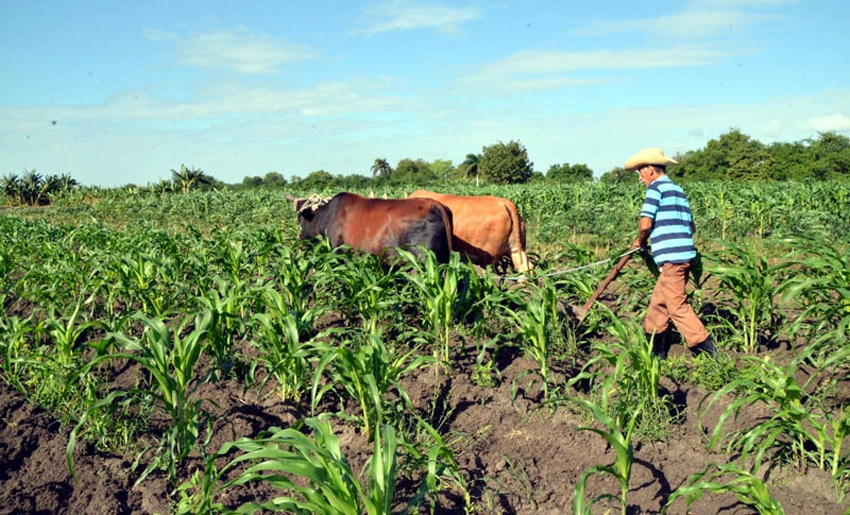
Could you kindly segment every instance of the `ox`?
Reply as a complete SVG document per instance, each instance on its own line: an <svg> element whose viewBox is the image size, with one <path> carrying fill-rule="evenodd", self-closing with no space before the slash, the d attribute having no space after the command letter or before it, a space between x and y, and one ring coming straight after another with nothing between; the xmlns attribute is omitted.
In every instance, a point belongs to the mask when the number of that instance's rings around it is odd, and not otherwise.
<svg viewBox="0 0 850 515"><path fill-rule="evenodd" d="M420 246L433 251L439 263L447 263L452 249L452 213L438 202L430 199L371 199L352 193L342 192L329 199L322 199L317 196L305 199L286 198L293 201L301 228L301 240L322 236L326 237L332 247L348 245L376 255L392 254L394 248L401 247L421 257Z"/></svg>
<svg viewBox="0 0 850 515"><path fill-rule="evenodd" d="M454 226L452 248L465 256L473 263L483 267L495 265L508 255L518 273L526 273L532 271L525 249L526 240L525 225L513 203L508 199L490 196L465 196L437 193L425 190L418 190L411 193L410 198L430 198L438 201L447 207L452 213Z"/></svg>

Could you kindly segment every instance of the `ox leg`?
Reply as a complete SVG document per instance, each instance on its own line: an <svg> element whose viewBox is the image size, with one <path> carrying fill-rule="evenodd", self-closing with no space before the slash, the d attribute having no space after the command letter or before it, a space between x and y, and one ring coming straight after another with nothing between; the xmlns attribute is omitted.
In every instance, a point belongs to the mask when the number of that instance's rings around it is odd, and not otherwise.
<svg viewBox="0 0 850 515"><path fill-rule="evenodd" d="M531 267L527 255L524 251L514 251L510 253L512 262L518 273L524 274L531 271Z"/></svg>

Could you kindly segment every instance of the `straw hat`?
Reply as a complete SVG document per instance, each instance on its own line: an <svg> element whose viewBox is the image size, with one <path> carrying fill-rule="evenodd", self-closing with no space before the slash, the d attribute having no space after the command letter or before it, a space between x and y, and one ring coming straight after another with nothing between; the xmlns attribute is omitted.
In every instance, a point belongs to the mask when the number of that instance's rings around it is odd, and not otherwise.
<svg viewBox="0 0 850 515"><path fill-rule="evenodd" d="M626 171L634 171L645 165L653 165L665 167L674 164L678 164L678 162L666 156L660 148L649 147L641 150L627 159L625 165Z"/></svg>

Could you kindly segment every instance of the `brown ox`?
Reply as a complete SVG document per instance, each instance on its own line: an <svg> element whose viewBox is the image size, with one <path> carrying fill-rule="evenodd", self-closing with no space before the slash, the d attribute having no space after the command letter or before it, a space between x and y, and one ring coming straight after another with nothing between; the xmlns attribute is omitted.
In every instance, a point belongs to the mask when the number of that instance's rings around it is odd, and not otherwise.
<svg viewBox="0 0 850 515"><path fill-rule="evenodd" d="M297 199L287 196L294 204L301 228L301 240L322 236L326 237L332 247L348 245L376 255L392 254L394 248L405 248L421 258L420 246L433 251L439 263L447 263L452 249L452 215L441 203L428 199L371 199L352 193L343 192L329 199L314 197L307 199Z"/></svg>
<svg viewBox="0 0 850 515"><path fill-rule="evenodd" d="M418 190L411 193L410 198L432 198L447 206L452 214L454 226L453 233L453 249L468 257L471 262L482 267L491 266L500 262L502 257L509 256L517 272L526 273L532 271L525 249L526 240L525 225L513 203L508 199L490 196L463 196L451 194L442 194L424 190Z"/></svg>

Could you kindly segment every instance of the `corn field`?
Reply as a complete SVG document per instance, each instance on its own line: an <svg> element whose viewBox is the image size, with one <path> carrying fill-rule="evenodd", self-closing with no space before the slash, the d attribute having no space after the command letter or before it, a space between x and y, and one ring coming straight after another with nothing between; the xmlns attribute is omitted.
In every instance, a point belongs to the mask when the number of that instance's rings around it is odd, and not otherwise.
<svg viewBox="0 0 850 515"><path fill-rule="evenodd" d="M535 278L515 282L508 264L495 271L479 271L455 255L446 265L401 251L402 261L388 268L373 256L331 249L326 242L299 242L296 215L281 193L265 191L213 191L163 195L142 189L74 190L56 196L51 207L7 207L0 211L0 299L0 370L6 403L0 407L0 476L6 486L0 502L13 512L214 513L712 513L729 506L760 513L841 513L848 509L850 408L850 182L782 183L685 183L694 214L701 257L688 286L689 300L722 350L721 358L692 357L679 345L663 363L652 355L641 324L655 279L650 268L634 259L583 321L570 316L568 306L582 305L634 238L644 191L638 184L588 184L454 188L454 193L504 195L516 204L527 225L529 255L536 264ZM59 441L43 460L53 460L47 486L30 430ZM403 189L375 193L403 197Z"/></svg>

